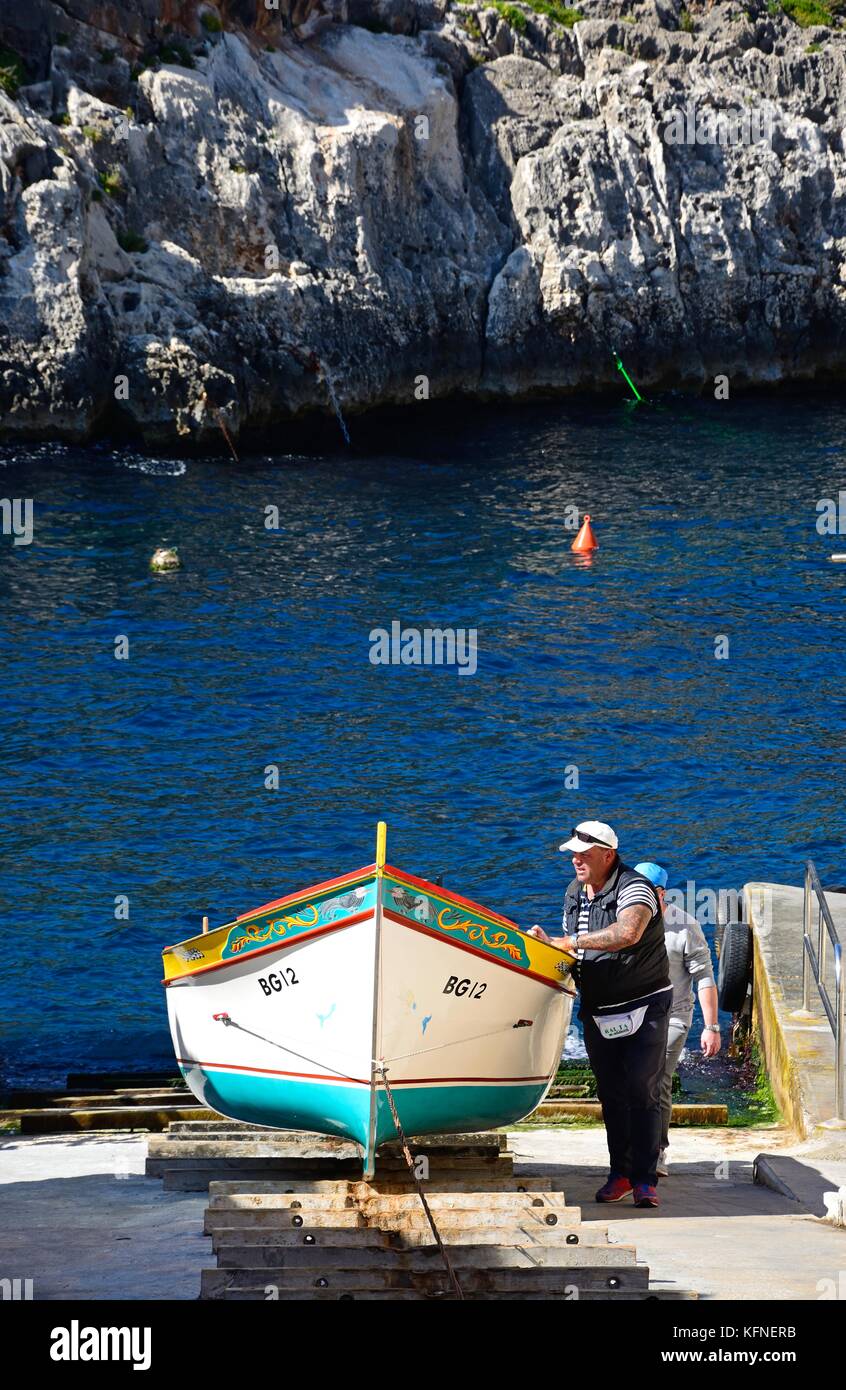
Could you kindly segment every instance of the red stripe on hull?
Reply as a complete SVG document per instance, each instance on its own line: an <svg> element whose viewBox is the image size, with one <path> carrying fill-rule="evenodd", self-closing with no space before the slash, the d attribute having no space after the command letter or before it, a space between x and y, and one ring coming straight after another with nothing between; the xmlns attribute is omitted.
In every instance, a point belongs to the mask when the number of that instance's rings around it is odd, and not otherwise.
<svg viewBox="0 0 846 1390"><path fill-rule="evenodd" d="M369 1080L351 1077L341 1073L309 1073L271 1069L237 1064L199 1062L192 1059L176 1058L179 1063L187 1067L197 1067L228 1071L233 1071L263 1075L289 1077L303 1079L312 1079L329 1082L334 1082L339 1080L361 1085L369 1086Z"/></svg>
<svg viewBox="0 0 846 1390"><path fill-rule="evenodd" d="M190 1059L176 1058L180 1064L188 1067L241 1072L301 1079L313 1079L333 1083L340 1080L369 1087L370 1080L350 1077L339 1073L321 1074L288 1071L214 1062L210 1063ZM546 1074L541 1076L509 1077L430 1077L407 1079L391 1079L391 1086L432 1084L447 1085L465 1083L498 1084L514 1084L530 1082L547 1083L550 1077ZM377 1081L377 1087L384 1089L384 1083Z"/></svg>

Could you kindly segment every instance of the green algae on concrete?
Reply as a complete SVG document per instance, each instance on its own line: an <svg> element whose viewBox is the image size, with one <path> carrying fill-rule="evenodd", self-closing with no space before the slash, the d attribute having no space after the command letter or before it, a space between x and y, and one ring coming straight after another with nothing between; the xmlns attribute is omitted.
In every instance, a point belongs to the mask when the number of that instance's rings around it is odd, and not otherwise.
<svg viewBox="0 0 846 1390"><path fill-rule="evenodd" d="M748 1127L772 1124L778 1113L762 1094L759 1061L750 1063L748 1054L738 1059L723 1058L719 1067L712 1061L700 1064L696 1056L690 1056L672 1078L672 1096L674 1108L673 1126L710 1128L723 1125ZM595 1078L589 1065L585 1059L568 1059L560 1064L546 1103L560 1101L560 1107L555 1110L543 1104L514 1129L595 1126L601 1123L601 1117L593 1108L596 1104ZM571 1094L576 1087L583 1093L577 1097ZM570 1094L561 1094L561 1087L567 1087Z"/></svg>
<svg viewBox="0 0 846 1390"><path fill-rule="evenodd" d="M510 1130L519 1132L553 1128L578 1128L603 1127L601 1116L582 1114L559 1113L552 1115L536 1109L531 1116L521 1122L509 1126Z"/></svg>
<svg viewBox="0 0 846 1390"><path fill-rule="evenodd" d="M748 1066L753 1079L746 1089L730 1089L727 1093L725 1099L729 1109L729 1124L735 1127L753 1128L759 1126L780 1125L782 1118L767 1072L761 1049L754 1037L749 1043Z"/></svg>

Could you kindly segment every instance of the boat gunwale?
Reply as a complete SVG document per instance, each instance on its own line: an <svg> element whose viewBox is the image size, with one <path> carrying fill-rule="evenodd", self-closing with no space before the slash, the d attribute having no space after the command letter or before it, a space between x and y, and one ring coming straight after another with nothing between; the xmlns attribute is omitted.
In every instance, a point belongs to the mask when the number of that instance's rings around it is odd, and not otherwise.
<svg viewBox="0 0 846 1390"><path fill-rule="evenodd" d="M375 906L336 922L325 923L285 940L281 939L255 948L240 955L229 957L224 960L212 961L204 965L197 965L169 978L165 976L160 983L166 988L177 982L226 967L237 965L272 951L284 949L313 938L364 922L375 915Z"/></svg>
<svg viewBox="0 0 846 1390"><path fill-rule="evenodd" d="M341 930L367 920L375 915L375 907L336 922L323 924L285 940L281 939L256 948L242 955L191 967L177 975L163 978L161 982L165 989L184 980L242 963L272 951L280 951L330 932ZM575 991L567 987L564 981L545 976L530 967L525 967L500 958L465 941L460 940L439 929L427 926L383 905L384 916L398 924L426 935L454 948L477 956L493 965L502 967L543 984L561 993L575 996Z"/></svg>
<svg viewBox="0 0 846 1390"><path fill-rule="evenodd" d="M376 864L371 864L363 868L335 878L322 881L310 887L271 901L259 907L238 915L230 925L240 924L252 917L281 906L294 904L305 898L313 896L329 888L349 885L360 878L376 876Z"/></svg>
<svg viewBox="0 0 846 1390"><path fill-rule="evenodd" d="M174 943L162 949L162 955L174 952L179 946L187 946L195 942L208 942L210 937L279 907L294 905L331 887L347 886L361 879L371 877L376 878L377 868L375 863L340 877L320 882L310 887L271 901L262 906L248 911L206 933L199 933ZM472 899L386 863L382 871L383 876L391 877L428 891L433 895L464 906L495 923L508 927L525 936L531 935L511 919L484 906Z"/></svg>
<svg viewBox="0 0 846 1390"><path fill-rule="evenodd" d="M375 866L369 866L336 879L324 881L311 887L272 901L263 906L246 912L206 933L201 932L162 948L162 956L175 952L179 947L191 945L195 942L206 942L219 933L225 932L237 925L243 925L250 919L282 905L293 905L330 887L349 885L361 878L375 876Z"/></svg>
<svg viewBox="0 0 846 1390"><path fill-rule="evenodd" d="M386 865L384 871L386 876L393 876L429 891L434 896L439 896L458 903L469 908L474 912L488 918L492 921L508 927L526 936L530 935L514 921L478 903L472 899L405 871Z"/></svg>
<svg viewBox="0 0 846 1390"><path fill-rule="evenodd" d="M522 976L530 978L559 992L574 995L575 991L568 989L563 982L541 974L529 967L525 967L492 955L488 952L451 936L442 928L437 929L404 916L385 906L383 910L385 916L398 924L436 939L457 949L465 951L480 957L491 964L505 968Z"/></svg>

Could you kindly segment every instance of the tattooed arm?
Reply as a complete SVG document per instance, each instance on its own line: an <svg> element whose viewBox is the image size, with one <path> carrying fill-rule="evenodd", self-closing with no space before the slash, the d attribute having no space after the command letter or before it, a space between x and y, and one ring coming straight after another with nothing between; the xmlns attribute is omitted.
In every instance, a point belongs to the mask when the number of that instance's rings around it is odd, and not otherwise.
<svg viewBox="0 0 846 1390"><path fill-rule="evenodd" d="M635 904L621 911L617 920L608 927L585 935L581 942L588 951L614 952L627 949L638 943L653 914L646 905Z"/></svg>
<svg viewBox="0 0 846 1390"><path fill-rule="evenodd" d="M581 948L590 951L614 952L628 949L639 941L652 916L650 909L646 905L636 904L623 910L616 921L606 928L580 936L573 935L551 938L539 927L532 928L529 934L571 954Z"/></svg>

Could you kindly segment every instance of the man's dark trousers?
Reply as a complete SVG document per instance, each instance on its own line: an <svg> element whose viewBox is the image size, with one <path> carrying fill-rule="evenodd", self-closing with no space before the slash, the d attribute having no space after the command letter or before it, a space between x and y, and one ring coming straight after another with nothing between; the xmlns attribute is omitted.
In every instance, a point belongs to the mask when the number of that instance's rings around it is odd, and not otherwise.
<svg viewBox="0 0 846 1390"><path fill-rule="evenodd" d="M640 1028L630 1037L604 1039L591 1014L582 1007L579 1016L583 1025L585 1045L596 1080L608 1142L611 1172L629 1178L633 1185L639 1183L656 1184L656 1171L661 1135L661 1084L664 1071L672 991L668 990L649 1005Z"/></svg>

